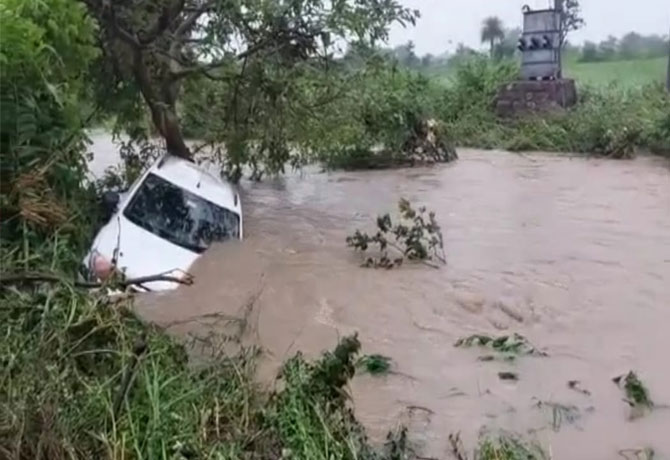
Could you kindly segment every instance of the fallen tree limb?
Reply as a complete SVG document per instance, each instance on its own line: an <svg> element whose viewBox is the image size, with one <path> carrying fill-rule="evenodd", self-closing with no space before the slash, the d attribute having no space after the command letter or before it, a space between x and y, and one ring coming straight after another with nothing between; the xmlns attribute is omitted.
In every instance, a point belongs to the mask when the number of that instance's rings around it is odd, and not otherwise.
<svg viewBox="0 0 670 460"><path fill-rule="evenodd" d="M133 285L140 285L144 283L155 282L172 282L184 285L193 285L193 277L189 275L183 278L176 277L163 274L145 276L115 281L110 283L82 281L78 280L71 280L53 273L27 272L23 273L4 273L0 274L0 286L5 286L15 284L27 284L44 282L53 283L64 283L72 285L76 287L91 289L106 286L117 286L123 288Z"/></svg>

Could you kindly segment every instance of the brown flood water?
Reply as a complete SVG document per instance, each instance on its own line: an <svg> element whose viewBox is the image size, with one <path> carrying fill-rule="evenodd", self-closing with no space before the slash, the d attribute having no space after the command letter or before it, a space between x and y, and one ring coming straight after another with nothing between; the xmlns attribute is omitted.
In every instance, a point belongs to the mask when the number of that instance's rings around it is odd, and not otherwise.
<svg viewBox="0 0 670 460"><path fill-rule="evenodd" d="M351 173L305 173L243 186L246 240L240 244L225 244L210 250L193 269L197 285L142 300L138 308L145 317L163 325L182 321L170 329L178 335L202 335L211 328L211 313L239 314L244 305L254 300L245 339L263 349L260 378L269 383L282 360L300 350L313 357L335 345L338 337L358 331L365 352L392 356L395 373L384 377L356 376L351 385L356 413L376 441L399 423L407 424L424 457L449 458L447 434L459 431L470 449L482 428L515 430L543 443L555 459L601 460L620 458L617 450L652 446L660 457L670 456L670 409L661 408L638 420L628 421L628 408L612 378L634 368L659 404L670 404L670 163L647 157L628 162L464 150L457 163L433 168ZM344 238L356 228L372 230L375 215L393 211L400 196L435 210L444 233L448 265L441 269L407 265L392 271L359 268L360 256L345 247ZM548 358L524 357L514 363L480 362L478 350L454 348L457 338L474 333L501 334L519 332L550 354ZM536 399L578 406L582 418L553 431L551 411L535 408ZM521 379L515 384L498 380L498 371L515 370ZM579 380L591 397L567 388L568 380Z"/></svg>

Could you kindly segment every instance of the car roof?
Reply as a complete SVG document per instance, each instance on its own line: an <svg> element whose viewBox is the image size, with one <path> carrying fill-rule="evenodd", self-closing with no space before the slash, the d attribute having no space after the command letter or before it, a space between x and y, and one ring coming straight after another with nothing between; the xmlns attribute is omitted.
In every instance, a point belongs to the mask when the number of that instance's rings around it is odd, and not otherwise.
<svg viewBox="0 0 670 460"><path fill-rule="evenodd" d="M162 157L151 167L149 171L188 191L222 207L239 212L241 207L238 193L235 189L229 182L221 180L193 162L167 154Z"/></svg>

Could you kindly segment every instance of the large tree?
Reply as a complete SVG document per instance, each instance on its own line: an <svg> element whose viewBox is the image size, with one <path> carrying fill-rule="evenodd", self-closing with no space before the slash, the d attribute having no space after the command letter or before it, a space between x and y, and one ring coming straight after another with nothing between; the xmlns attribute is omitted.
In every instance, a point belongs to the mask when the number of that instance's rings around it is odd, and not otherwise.
<svg viewBox="0 0 670 460"><path fill-rule="evenodd" d="M155 128L165 140L168 151L174 155L190 159L191 153L184 139L177 112L177 104L183 80L194 77L221 80L240 78L253 60L257 67L266 61L287 68L309 60L327 60L333 57L335 49L345 43L353 41L371 43L386 39L389 25L396 21L413 23L418 13L401 7L396 0L96 0L79 0L85 3L99 24L100 38L105 57L103 65L107 80L105 84L107 90L132 96L141 95L149 109ZM108 101L118 103L116 96Z"/></svg>
<svg viewBox="0 0 670 460"><path fill-rule="evenodd" d="M490 54L492 58L494 55L496 42L501 42L505 37L504 28L502 22L498 17L493 16L486 18L483 22L481 32L481 43L488 43L490 47Z"/></svg>

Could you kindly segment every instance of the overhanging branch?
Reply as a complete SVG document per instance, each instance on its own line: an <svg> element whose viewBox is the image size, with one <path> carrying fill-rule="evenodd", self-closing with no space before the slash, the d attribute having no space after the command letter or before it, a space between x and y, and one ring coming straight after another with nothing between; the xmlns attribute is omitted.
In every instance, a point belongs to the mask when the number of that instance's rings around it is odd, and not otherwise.
<svg viewBox="0 0 670 460"><path fill-rule="evenodd" d="M215 0L210 0L205 2L202 6L193 10L189 15L176 29L174 34L177 40L182 39L184 35L188 32L202 15L207 12L210 11L215 4Z"/></svg>

